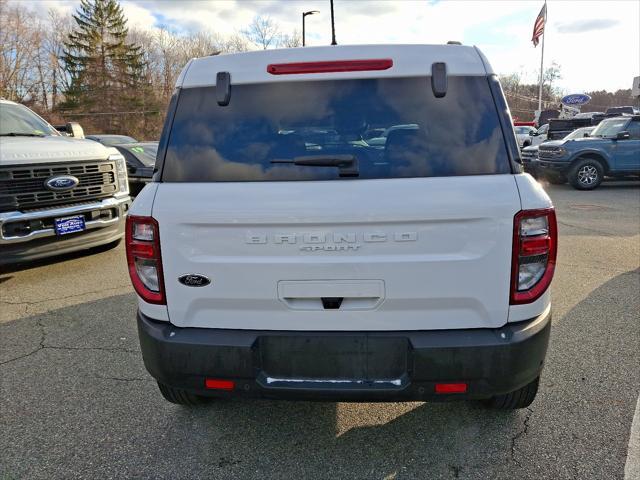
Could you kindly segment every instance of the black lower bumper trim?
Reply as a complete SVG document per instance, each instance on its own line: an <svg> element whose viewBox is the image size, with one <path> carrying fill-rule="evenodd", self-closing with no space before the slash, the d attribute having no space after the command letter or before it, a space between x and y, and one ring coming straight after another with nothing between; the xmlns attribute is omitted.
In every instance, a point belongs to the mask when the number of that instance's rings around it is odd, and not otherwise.
<svg viewBox="0 0 640 480"><path fill-rule="evenodd" d="M530 320L506 325L502 328L428 331L362 332L321 332L232 330L176 327L168 322L153 321L138 311L138 327L144 363L149 373L161 383L202 395L341 400L358 400L377 401L479 399L516 390L534 380L541 373L550 335L551 313L547 312ZM466 393L441 395L435 393L435 383L462 382L468 385ZM233 391L205 390L205 378L231 379L236 383Z"/></svg>

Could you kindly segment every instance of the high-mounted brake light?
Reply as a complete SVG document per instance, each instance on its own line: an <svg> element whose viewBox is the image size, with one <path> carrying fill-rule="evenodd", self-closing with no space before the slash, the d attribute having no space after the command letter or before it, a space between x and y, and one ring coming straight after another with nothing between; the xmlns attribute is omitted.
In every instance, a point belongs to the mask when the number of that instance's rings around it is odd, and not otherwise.
<svg viewBox="0 0 640 480"><path fill-rule="evenodd" d="M295 63L269 64L267 67L267 72L273 75L300 74L323 73L361 71L366 71L387 70L393 66L393 59L363 59L361 60L328 61Z"/></svg>
<svg viewBox="0 0 640 480"><path fill-rule="evenodd" d="M163 279L158 223L153 217L128 215L126 221L126 231L125 236L128 267L131 280L136 293L145 301L153 304L166 304Z"/></svg>
<svg viewBox="0 0 640 480"><path fill-rule="evenodd" d="M551 209L527 210L521 211L514 216L514 226L510 304L524 304L533 302L541 296L550 285L554 274L557 252L557 228L555 210Z"/></svg>

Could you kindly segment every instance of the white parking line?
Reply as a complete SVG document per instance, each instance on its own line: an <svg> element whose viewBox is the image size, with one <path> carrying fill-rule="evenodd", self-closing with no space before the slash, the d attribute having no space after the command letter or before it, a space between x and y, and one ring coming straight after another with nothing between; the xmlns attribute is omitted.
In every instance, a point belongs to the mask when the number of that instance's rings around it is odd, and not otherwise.
<svg viewBox="0 0 640 480"><path fill-rule="evenodd" d="M638 399L631 427L628 448L627 458L625 466L624 480L640 480L640 395Z"/></svg>

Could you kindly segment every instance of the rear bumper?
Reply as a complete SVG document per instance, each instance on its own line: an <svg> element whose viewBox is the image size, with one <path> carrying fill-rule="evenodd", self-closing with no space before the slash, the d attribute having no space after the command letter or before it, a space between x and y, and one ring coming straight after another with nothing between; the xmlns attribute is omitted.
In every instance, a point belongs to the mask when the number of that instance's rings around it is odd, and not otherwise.
<svg viewBox="0 0 640 480"><path fill-rule="evenodd" d="M138 329L144 362L149 373L161 383L203 395L337 400L376 401L481 399L516 390L534 380L541 373L550 335L551 313L547 311L538 317L497 329L390 332L310 332L230 330L174 327L171 323L153 321L138 311ZM228 379L236 382L233 391L205 390L205 378ZM435 394L435 383L468 383L467 393Z"/></svg>

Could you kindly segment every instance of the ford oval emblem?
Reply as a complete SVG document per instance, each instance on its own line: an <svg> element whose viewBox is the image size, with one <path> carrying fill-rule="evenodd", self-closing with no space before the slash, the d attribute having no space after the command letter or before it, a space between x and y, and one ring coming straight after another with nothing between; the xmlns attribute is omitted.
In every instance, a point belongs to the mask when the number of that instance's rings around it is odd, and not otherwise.
<svg viewBox="0 0 640 480"><path fill-rule="evenodd" d="M197 274L187 274L179 277L178 280L181 283L186 286L193 287L202 287L210 284L211 282L209 278L203 275Z"/></svg>
<svg viewBox="0 0 640 480"><path fill-rule="evenodd" d="M59 176L54 176L47 179L44 184L47 189L54 191L67 191L72 189L79 184L79 179L73 176L69 175L63 175Z"/></svg>
<svg viewBox="0 0 640 480"><path fill-rule="evenodd" d="M591 96L584 94L571 94L565 96L561 99L561 103L568 106L578 106L586 104L591 100Z"/></svg>

